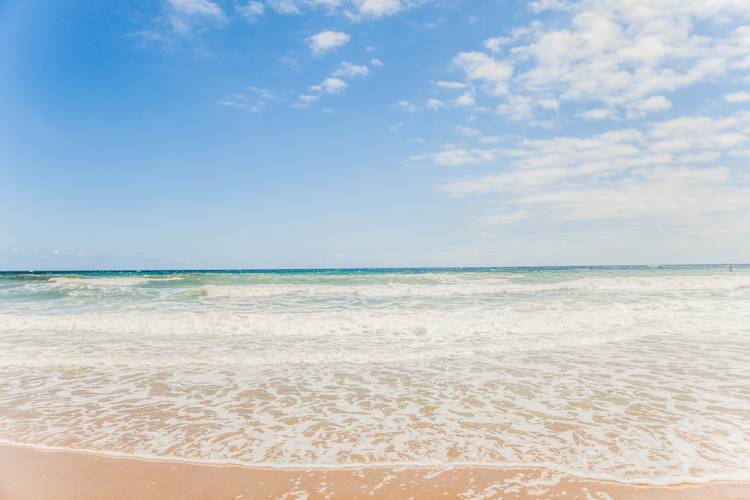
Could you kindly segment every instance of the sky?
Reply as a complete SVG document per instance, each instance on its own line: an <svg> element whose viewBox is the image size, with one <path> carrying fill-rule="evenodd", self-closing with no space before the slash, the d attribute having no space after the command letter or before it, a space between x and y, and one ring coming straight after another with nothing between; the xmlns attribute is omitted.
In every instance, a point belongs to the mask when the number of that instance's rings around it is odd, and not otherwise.
<svg viewBox="0 0 750 500"><path fill-rule="evenodd" d="M399 267L718 263L750 262L750 8L748 0L534 0L150 0L0 0L0 270L78 269Z"/></svg>

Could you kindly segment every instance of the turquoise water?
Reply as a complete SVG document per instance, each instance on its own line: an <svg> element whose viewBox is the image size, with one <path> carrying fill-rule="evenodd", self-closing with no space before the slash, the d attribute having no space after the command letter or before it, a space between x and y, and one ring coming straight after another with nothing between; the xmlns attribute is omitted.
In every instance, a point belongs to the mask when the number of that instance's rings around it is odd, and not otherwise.
<svg viewBox="0 0 750 500"><path fill-rule="evenodd" d="M0 274L0 439L34 445L213 462L276 466L348 466L358 464L464 464L545 466L584 476L656 483L750 478L750 275L749 266L674 266L670 267L631 267L230 271L58 272Z"/></svg>

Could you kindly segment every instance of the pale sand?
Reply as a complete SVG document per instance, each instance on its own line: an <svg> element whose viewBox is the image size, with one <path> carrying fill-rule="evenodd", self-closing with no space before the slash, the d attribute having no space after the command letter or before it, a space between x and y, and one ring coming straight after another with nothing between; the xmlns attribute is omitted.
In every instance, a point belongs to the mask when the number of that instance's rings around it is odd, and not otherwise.
<svg viewBox="0 0 750 500"><path fill-rule="evenodd" d="M15 499L116 499L120 498L161 499L338 498L538 498L631 499L635 498L694 499L750 499L750 483L713 483L664 487L623 485L618 483L586 480L559 474L549 470L464 467L441 469L416 468L304 469L296 470L207 465L179 462L118 458L87 453L43 450L29 447L0 445L0 498L4 500Z"/></svg>

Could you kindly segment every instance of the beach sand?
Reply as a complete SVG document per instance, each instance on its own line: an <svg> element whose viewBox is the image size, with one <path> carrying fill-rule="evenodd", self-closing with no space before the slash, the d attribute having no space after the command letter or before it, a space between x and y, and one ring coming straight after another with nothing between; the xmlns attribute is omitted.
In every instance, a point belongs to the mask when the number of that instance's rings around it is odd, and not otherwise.
<svg viewBox="0 0 750 500"><path fill-rule="evenodd" d="M750 499L750 483L717 482L697 485L660 486L638 486L576 478L548 470L469 467L458 467L441 469L425 468L287 469L273 469L114 457L82 452L57 451L10 445L0 445L0 499L116 499L121 498L164 499L333 498L524 498L644 499Z"/></svg>

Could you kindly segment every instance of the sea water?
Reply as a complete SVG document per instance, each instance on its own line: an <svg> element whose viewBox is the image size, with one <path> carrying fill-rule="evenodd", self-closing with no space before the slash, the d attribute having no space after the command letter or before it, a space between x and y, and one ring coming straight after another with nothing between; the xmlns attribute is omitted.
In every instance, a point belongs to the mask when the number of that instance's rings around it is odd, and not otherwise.
<svg viewBox="0 0 750 500"><path fill-rule="evenodd" d="M369 465L429 465L542 466L581 476L658 484L719 479L750 479L750 267L696 266L672 267L529 268L167 272L0 273L0 440L31 445L140 456L259 466L334 467Z"/></svg>

